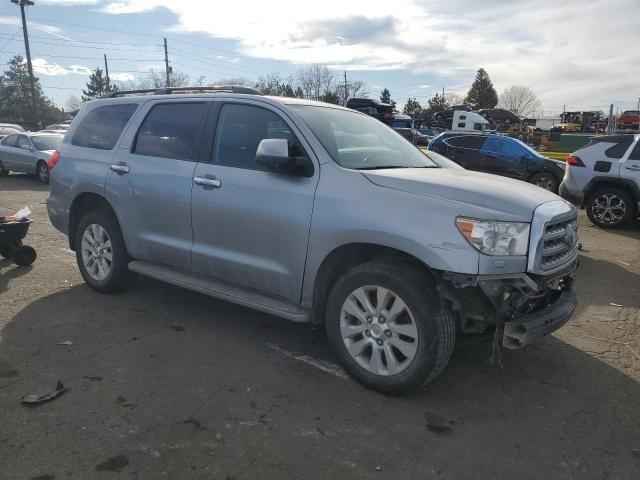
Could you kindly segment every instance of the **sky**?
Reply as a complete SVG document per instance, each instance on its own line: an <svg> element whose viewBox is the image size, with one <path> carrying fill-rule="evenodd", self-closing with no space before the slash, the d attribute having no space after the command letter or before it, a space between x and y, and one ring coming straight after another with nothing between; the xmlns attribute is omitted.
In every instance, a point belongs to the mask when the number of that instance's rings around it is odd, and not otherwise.
<svg viewBox="0 0 640 480"><path fill-rule="evenodd" d="M111 79L128 80L145 77L149 69L164 70L163 38L167 38L170 65L194 79L204 76L210 81L233 77L252 79L278 71L282 76L295 75L298 69L314 63L325 64L338 75L346 71L349 79L365 81L370 97L377 97L385 86L400 106L411 96L425 105L429 97L443 89L465 95L479 66L485 68L499 93L511 85L526 85L538 95L545 115L567 110L607 110L610 103L618 110L636 108L640 94L640 0L520 0L516 1L478 0L325 0L315 3L285 0L208 1L204 0L34 0L35 5L27 8L33 65L46 94L62 107L70 95L80 96L90 71L103 65L103 53L108 56ZM7 0L0 0L0 61L4 66L15 54L25 55L18 7Z"/></svg>

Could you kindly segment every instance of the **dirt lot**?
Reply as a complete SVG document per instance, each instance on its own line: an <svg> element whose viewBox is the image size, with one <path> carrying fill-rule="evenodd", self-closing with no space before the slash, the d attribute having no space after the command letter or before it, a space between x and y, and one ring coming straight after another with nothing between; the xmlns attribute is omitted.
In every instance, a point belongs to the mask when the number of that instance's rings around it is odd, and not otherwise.
<svg viewBox="0 0 640 480"><path fill-rule="evenodd" d="M35 220L28 239L40 255L33 268L18 268L0 259L0 478L9 479L165 478L170 479L320 478L333 479L381 478L408 479L639 479L640 468L640 224L618 231L598 231L582 215L580 233L584 245L578 282L580 306L574 319L545 344L505 354L505 370L488 367L489 344L478 338L460 339L446 372L424 392L403 398L390 398L364 389L336 369L319 331L147 279L140 279L127 293L113 296L96 294L83 284L65 237L50 226L44 204L48 190L31 177L14 175L0 179L0 210L12 211L29 204ZM20 404L22 395L50 391L60 379L69 390L53 401L31 409Z"/></svg>

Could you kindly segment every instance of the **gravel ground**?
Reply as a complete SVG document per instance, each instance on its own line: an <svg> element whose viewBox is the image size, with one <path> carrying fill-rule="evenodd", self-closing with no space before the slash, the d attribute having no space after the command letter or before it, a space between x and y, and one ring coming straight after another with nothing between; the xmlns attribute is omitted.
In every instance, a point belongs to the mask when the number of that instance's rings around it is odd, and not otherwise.
<svg viewBox="0 0 640 480"><path fill-rule="evenodd" d="M96 293L83 284L65 237L50 226L44 205L48 189L29 176L15 175L0 179L0 215L30 205L35 220L27 240L40 254L32 268L20 268L0 259L0 477L4 479L90 479L94 478L195 479L301 478L488 479L640 479L640 223L618 231L600 231L581 215L580 232L584 246L578 280L580 306L573 320L542 345L505 353L503 371L486 365L491 346L482 337L460 338L449 368L425 391L398 399L363 389L333 364L321 332L148 279L139 279L127 293L109 296ZM22 395L51 391L60 379L69 390L49 403L29 408L20 404Z"/></svg>

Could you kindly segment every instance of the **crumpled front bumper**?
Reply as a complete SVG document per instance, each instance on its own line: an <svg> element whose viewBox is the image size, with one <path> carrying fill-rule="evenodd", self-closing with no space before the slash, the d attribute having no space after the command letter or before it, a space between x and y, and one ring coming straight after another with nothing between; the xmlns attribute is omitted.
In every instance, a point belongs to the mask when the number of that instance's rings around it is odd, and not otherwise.
<svg viewBox="0 0 640 480"><path fill-rule="evenodd" d="M577 304L577 294L575 289L572 287L561 293L559 298L551 305L534 313L529 314L506 322L504 331L503 346L510 349L517 349L541 339L562 327L569 320L576 308Z"/></svg>

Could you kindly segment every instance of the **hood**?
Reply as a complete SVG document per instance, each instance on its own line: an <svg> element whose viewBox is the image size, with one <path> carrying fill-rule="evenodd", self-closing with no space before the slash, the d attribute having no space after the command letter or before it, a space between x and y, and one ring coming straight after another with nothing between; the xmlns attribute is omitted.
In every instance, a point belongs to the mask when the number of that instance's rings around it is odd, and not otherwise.
<svg viewBox="0 0 640 480"><path fill-rule="evenodd" d="M419 195L434 197L455 203L472 207L469 211L480 209L491 212L490 218L500 220L531 221L535 208L544 203L561 199L557 195L528 183L499 176L460 169L434 168L400 168L360 172L369 180L376 185Z"/></svg>

